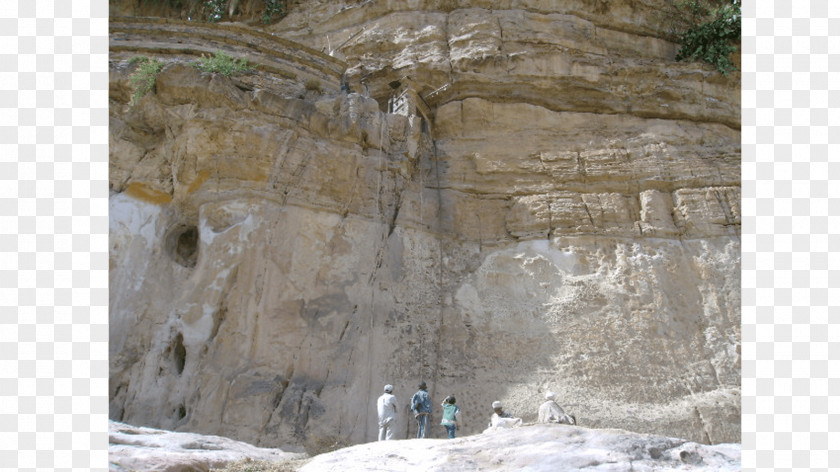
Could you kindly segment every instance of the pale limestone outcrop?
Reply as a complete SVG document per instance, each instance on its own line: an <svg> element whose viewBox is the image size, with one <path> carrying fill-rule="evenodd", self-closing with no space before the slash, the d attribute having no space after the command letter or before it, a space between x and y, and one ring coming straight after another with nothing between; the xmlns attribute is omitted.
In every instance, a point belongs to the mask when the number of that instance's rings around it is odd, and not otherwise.
<svg viewBox="0 0 840 472"><path fill-rule="evenodd" d="M223 437L203 435L194 433L179 433L151 428L137 427L109 420L108 440L109 470L113 472L134 471L157 472L184 472L218 470L241 461L249 461L262 464L287 465L302 463L306 455L301 453L291 453L276 449L259 448Z"/></svg>
<svg viewBox="0 0 840 472"><path fill-rule="evenodd" d="M645 435L618 430L597 430L557 424L542 424L513 428L490 430L483 434L466 437L459 436L453 440L434 440L386 441L360 445L317 456L303 466L300 472L314 472L382 470L452 472L465 470L488 471L502 471L525 470L536 472L561 472L591 469L600 470L630 470L648 472L681 470L688 471L741 471L741 446L737 444L704 445L671 438Z"/></svg>
<svg viewBox="0 0 840 472"><path fill-rule="evenodd" d="M425 471L470 470L494 471L515 470L551 471L578 470L582 467L604 467L651 471L681 470L690 471L737 471L741 465L741 447L736 444L703 445L673 438L646 435L618 430L594 430L562 425L525 425L514 430L490 429L482 434L453 440L431 439L376 442L342 449L310 458L276 449L259 448L221 437L137 427L111 421L109 425L109 470L116 472L135 470L166 472L205 470L235 470L367 471L372 470Z"/></svg>
<svg viewBox="0 0 840 472"><path fill-rule="evenodd" d="M464 412L462 434L480 433L498 399L526 422L534 422L545 391L552 390L581 426L623 428L711 443L740 441L740 148L738 83L702 65L672 63L675 46L657 37L651 16L660 2L620 1L599 13L597 2L493 2L393 2L302 2L272 32L344 59L349 93L306 90L302 83L267 70L231 79L197 72L180 53L168 55L154 92L130 107L130 49L113 54L111 72L111 334L110 415L113 419L163 428L222 435L268 447L300 445L330 437L353 444L376 439L375 399L388 382L403 407L397 418L396 437L412 437L407 403L419 380L427 380L433 399L455 393ZM409 85L415 107L392 109L394 95Z"/></svg>

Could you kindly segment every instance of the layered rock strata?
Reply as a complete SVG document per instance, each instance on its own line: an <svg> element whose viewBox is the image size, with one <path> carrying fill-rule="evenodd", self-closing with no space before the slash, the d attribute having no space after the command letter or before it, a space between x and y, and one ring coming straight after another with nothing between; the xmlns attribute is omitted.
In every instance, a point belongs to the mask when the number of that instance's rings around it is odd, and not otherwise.
<svg viewBox="0 0 840 472"><path fill-rule="evenodd" d="M533 421L547 389L586 427L614 427L711 443L740 441L740 140L738 76L722 77L710 67L672 62L677 46L658 38L652 15L661 2L619 2L599 13L596 2L492 2L393 2L302 2L268 33L296 42L307 57L345 65L344 81L318 91L305 87L304 77L263 69L234 79L198 72L183 52L158 47L175 22L143 32L134 27L130 42L112 35L111 95L111 396L111 418L134 424L227 436L269 448L330 440L357 443L376 439L375 400L385 383L392 383L401 406L397 437L414 436L406 405L419 380L427 380L435 403L453 393L464 411L463 435L483 431L495 399L526 421ZM153 53L166 62L153 92L130 107L130 56ZM298 55L254 48L247 55L285 71L312 66ZM189 37L190 23L176 23Z"/></svg>

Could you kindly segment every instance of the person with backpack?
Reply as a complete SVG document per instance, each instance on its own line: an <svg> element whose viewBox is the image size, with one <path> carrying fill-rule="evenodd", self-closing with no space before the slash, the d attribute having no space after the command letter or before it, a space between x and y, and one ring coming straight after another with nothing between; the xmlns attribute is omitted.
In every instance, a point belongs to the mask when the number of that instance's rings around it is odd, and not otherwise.
<svg viewBox="0 0 840 472"><path fill-rule="evenodd" d="M441 424L445 428L449 439L455 439L455 432L459 427L458 420L460 409L456 404L456 400L454 396L450 395L442 402L443 414Z"/></svg>
<svg viewBox="0 0 840 472"><path fill-rule="evenodd" d="M429 421L431 413L431 399L427 391L426 383L423 380L418 386L418 391L412 396L411 403L411 410L413 413L418 425L417 438L425 438L429 436Z"/></svg>

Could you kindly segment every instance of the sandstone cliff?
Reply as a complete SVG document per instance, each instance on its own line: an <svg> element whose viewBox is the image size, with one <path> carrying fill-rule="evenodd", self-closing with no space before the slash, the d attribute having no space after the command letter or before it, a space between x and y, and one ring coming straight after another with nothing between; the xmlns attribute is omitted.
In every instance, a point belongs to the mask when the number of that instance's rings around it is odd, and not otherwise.
<svg viewBox="0 0 840 472"><path fill-rule="evenodd" d="M464 410L464 435L484 430L493 400L532 422L545 391L552 390L583 426L620 428L707 443L740 442L740 76L723 77L708 65L673 62L677 46L665 40L656 19L664 1L391 1L299 2L283 20L264 29L242 25L112 18L110 92L111 418L133 424L226 436L266 447L298 445L327 437L353 444L376 439L375 399L389 382L402 405L398 437L413 436L406 406L419 380L427 380L435 405L451 392ZM218 49L249 59L258 71L232 78L200 72L186 63ZM153 91L131 107L131 56L156 56L166 63Z"/></svg>

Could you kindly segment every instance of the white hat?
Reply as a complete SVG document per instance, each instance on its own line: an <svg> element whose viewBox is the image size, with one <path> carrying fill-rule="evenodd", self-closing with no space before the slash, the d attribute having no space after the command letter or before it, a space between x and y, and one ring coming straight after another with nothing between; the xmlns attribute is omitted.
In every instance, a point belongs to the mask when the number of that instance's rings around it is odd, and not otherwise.
<svg viewBox="0 0 840 472"><path fill-rule="evenodd" d="M556 397L556 393L554 392L550 391L546 393L545 398L549 400L552 400Z"/></svg>
<svg viewBox="0 0 840 472"><path fill-rule="evenodd" d="M391 393L393 390L393 386L389 384L384 386L384 391L388 393Z"/></svg>
<svg viewBox="0 0 840 472"><path fill-rule="evenodd" d="M492 403L492 407L493 409L500 408L502 407L502 403L499 401L495 401Z"/></svg>

